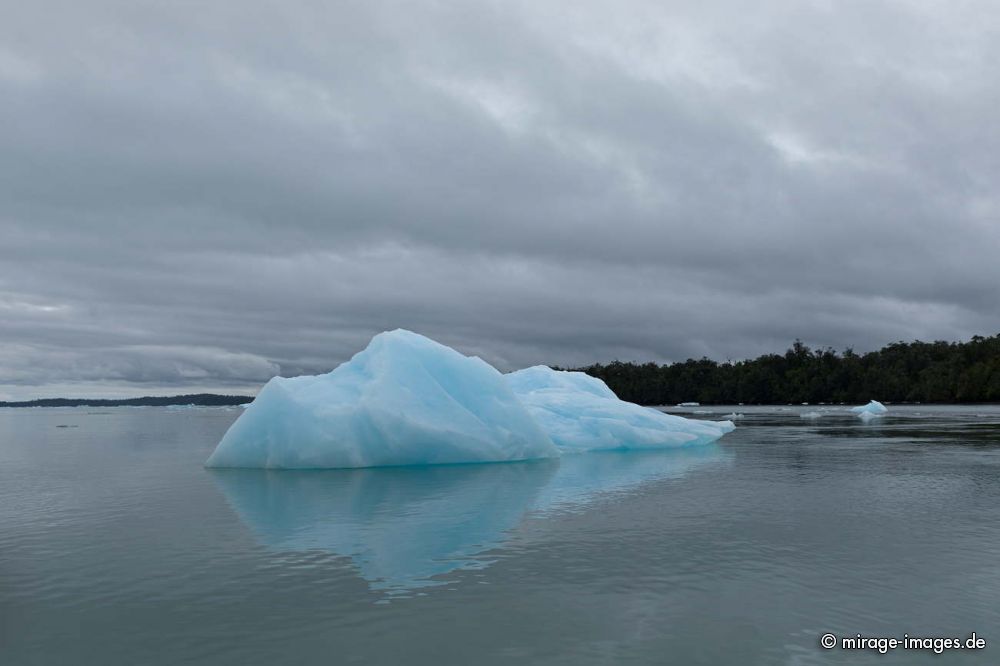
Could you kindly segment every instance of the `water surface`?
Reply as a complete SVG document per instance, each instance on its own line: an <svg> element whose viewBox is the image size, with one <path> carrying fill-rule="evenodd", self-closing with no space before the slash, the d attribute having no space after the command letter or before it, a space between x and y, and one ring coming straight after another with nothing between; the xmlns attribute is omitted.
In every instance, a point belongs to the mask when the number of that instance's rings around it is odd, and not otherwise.
<svg viewBox="0 0 1000 666"><path fill-rule="evenodd" d="M202 463L239 411L230 409L0 409L0 664L507 664L674 663L679 664L1000 663L1000 408L895 406L887 417L866 423L833 407L675 407L672 411L717 420L736 410L738 429L712 447L669 452L585 454L553 462L313 472L202 469ZM988 642L985 651L935 654L897 649L887 654L820 649L820 634L966 636L974 630Z"/></svg>

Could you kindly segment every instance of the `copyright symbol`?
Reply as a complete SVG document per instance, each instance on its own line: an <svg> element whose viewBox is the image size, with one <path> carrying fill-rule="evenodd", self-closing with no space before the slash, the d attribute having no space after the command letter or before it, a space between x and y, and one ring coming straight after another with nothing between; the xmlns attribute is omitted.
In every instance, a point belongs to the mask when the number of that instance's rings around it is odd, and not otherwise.
<svg viewBox="0 0 1000 666"><path fill-rule="evenodd" d="M831 649L837 646L837 637L831 633L827 633L822 635L820 639L820 644L823 648L827 649Z"/></svg>

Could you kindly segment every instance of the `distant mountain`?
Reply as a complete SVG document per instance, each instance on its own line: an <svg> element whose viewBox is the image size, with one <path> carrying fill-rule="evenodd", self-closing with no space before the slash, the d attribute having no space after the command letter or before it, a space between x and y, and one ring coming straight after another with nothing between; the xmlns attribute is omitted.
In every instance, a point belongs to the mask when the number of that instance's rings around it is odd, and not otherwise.
<svg viewBox="0 0 1000 666"><path fill-rule="evenodd" d="M252 402L253 396L222 395L201 393L175 396L152 396L124 399L59 398L39 399L28 401L0 401L0 407L73 407L82 406L103 407L126 406L159 406L182 405L215 406L230 406Z"/></svg>

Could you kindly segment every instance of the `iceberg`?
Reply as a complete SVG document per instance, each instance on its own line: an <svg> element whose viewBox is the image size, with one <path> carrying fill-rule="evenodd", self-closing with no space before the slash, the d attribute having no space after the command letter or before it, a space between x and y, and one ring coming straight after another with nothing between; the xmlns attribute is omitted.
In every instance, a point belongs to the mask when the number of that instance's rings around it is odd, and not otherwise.
<svg viewBox="0 0 1000 666"><path fill-rule="evenodd" d="M709 443L734 429L732 421L696 421L622 401L600 380L583 373L556 371L542 365L505 375L478 357L468 357L423 336L400 329L375 335L367 348L326 375L271 379L227 431L205 466L223 468L277 468L282 469L349 468L517 461L560 457L565 452L666 448Z"/></svg>
<svg viewBox="0 0 1000 666"><path fill-rule="evenodd" d="M558 371L545 366L535 366L506 375L508 384L562 452L667 448L712 442L734 429L732 421L703 421L690 419L620 400L602 380L580 372Z"/></svg>
<svg viewBox="0 0 1000 666"><path fill-rule="evenodd" d="M559 451L511 390L501 373L479 358L469 357L415 333L398 330L375 335L367 348L326 375L271 379L226 433L205 465L211 467L274 468L342 468L521 460L558 457Z"/></svg>
<svg viewBox="0 0 1000 666"><path fill-rule="evenodd" d="M872 399L868 404L851 408L850 412L852 412L864 420L869 420L878 417L883 416L888 410L883 404Z"/></svg>

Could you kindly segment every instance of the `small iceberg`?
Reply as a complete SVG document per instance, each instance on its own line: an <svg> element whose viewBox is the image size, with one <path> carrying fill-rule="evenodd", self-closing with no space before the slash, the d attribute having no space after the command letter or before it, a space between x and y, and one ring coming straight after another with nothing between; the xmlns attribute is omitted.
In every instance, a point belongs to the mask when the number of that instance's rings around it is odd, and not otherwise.
<svg viewBox="0 0 1000 666"><path fill-rule="evenodd" d="M559 457L563 452L663 448L709 443L734 429L731 421L715 422L690 420L620 400L602 381L582 373L556 371L542 365L505 375L478 357L468 357L423 336L401 329L376 335L364 350L326 375L271 379L227 431L205 466L225 468L347 468L513 461Z"/></svg>
<svg viewBox="0 0 1000 666"><path fill-rule="evenodd" d="M800 417L804 419L817 419L822 417L821 413L817 411L811 411L805 412L800 414Z"/></svg>
<svg viewBox="0 0 1000 666"><path fill-rule="evenodd" d="M744 418L746 416L742 413L733 412L724 416L723 418L731 421L734 420L739 420Z"/></svg>
<svg viewBox="0 0 1000 666"><path fill-rule="evenodd" d="M698 402L682 402L677 404L678 407L700 407L700 403Z"/></svg>
<svg viewBox="0 0 1000 666"><path fill-rule="evenodd" d="M850 411L863 420L866 421L883 416L888 410L883 404L872 399L868 404L851 408Z"/></svg>
<svg viewBox="0 0 1000 666"><path fill-rule="evenodd" d="M850 411L857 414L861 413L884 414L889 410L883 404L875 400L871 400L868 404L860 406L853 407Z"/></svg>

